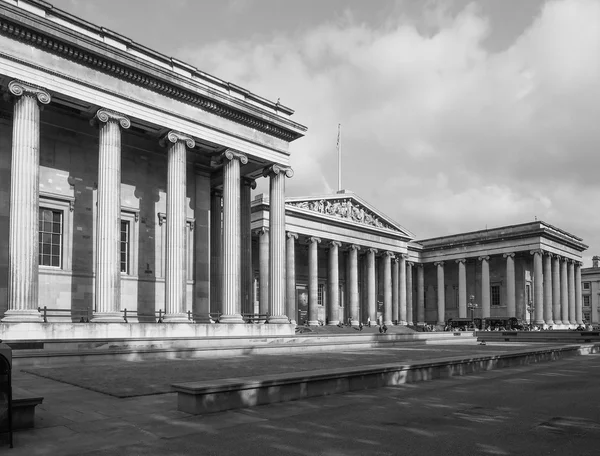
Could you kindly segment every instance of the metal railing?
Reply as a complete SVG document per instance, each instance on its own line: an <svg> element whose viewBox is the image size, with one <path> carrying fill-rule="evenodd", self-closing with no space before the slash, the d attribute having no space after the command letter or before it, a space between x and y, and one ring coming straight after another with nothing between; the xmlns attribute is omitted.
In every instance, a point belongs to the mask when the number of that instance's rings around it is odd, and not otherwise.
<svg viewBox="0 0 600 456"><path fill-rule="evenodd" d="M123 316L125 323L128 323L128 317L149 317L152 315L140 315L137 310L129 310L126 308L120 311L123 313ZM163 323L164 315L165 317L165 312L161 309L158 310L154 312L156 323Z"/></svg>
<svg viewBox="0 0 600 456"><path fill-rule="evenodd" d="M54 317L69 316L76 321L78 319L80 323L90 323L90 310L86 309L67 309L49 308L46 306L38 307L38 312L42 314L43 322L47 323L49 317Z"/></svg>

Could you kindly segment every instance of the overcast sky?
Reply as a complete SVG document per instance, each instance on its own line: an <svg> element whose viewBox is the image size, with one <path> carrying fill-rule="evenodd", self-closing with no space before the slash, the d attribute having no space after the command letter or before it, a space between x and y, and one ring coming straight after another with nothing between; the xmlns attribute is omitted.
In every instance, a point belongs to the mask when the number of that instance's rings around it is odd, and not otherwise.
<svg viewBox="0 0 600 456"><path fill-rule="evenodd" d="M542 219L581 238L591 247L584 255L584 266L591 266L591 255L600 254L600 9L600 0L482 0L475 2L459 0L430 1L406 0L102 0L49 0L55 6L117 32L154 49L187 62L204 71L295 109L294 120L308 127L308 135L292 144L292 165L296 174L287 184L288 197L337 191L336 125L342 123L343 185L413 232L420 239Z"/></svg>

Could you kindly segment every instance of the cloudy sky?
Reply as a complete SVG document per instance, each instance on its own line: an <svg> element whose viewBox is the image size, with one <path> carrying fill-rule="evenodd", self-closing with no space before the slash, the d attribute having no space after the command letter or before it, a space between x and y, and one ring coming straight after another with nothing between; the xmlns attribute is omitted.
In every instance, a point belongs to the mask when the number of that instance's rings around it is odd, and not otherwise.
<svg viewBox="0 0 600 456"><path fill-rule="evenodd" d="M343 184L415 234L419 239L541 219L583 238L590 247L584 256L585 266L591 266L591 255L600 254L600 177L600 0L482 0L471 2L460 0L429 1L425 0L169 0L50 0L54 5L212 74L295 109L294 119L308 127L308 135L292 144L292 164L296 173L286 187L289 197L337 191L337 124L342 123Z"/></svg>

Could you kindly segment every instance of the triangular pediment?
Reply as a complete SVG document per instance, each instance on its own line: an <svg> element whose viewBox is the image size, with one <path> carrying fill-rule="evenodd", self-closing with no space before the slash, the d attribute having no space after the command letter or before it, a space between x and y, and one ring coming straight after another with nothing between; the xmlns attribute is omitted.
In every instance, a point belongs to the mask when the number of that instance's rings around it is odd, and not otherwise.
<svg viewBox="0 0 600 456"><path fill-rule="evenodd" d="M414 235L409 231L354 194L355 193L345 192L331 195L327 195L307 197L290 197L286 198L286 206L300 210L312 212L325 217L366 226L375 229L382 229L396 232L408 238L413 239Z"/></svg>

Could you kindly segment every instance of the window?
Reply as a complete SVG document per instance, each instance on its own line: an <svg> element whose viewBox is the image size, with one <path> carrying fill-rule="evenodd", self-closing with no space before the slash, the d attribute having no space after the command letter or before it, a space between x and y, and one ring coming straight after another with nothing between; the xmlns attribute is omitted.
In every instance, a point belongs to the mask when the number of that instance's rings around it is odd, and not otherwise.
<svg viewBox="0 0 600 456"><path fill-rule="evenodd" d="M591 282L584 282L582 283L583 287L583 290L590 290L591 288Z"/></svg>
<svg viewBox="0 0 600 456"><path fill-rule="evenodd" d="M120 270L122 273L129 274L130 270L129 265L129 260L130 256L129 252L130 248L130 222L121 220L120 237Z"/></svg>
<svg viewBox="0 0 600 456"><path fill-rule="evenodd" d="M492 285L490 288L490 300L491 306L499 306L501 305L500 294L500 286L498 285Z"/></svg>
<svg viewBox="0 0 600 456"><path fill-rule="evenodd" d="M590 323L591 321L591 313L589 312L583 312L583 319L584 323Z"/></svg>
<svg viewBox="0 0 600 456"><path fill-rule="evenodd" d="M590 307L590 295L584 295L582 296L583 300L583 306L586 307Z"/></svg>
<svg viewBox="0 0 600 456"><path fill-rule="evenodd" d="M50 266L60 268L62 267L63 224L63 211L40 207L39 210L39 264L45 266Z"/></svg>
<svg viewBox="0 0 600 456"><path fill-rule="evenodd" d="M318 291L317 302L319 306L323 306L324 304L324 291L325 285L323 284L319 284L318 287Z"/></svg>

